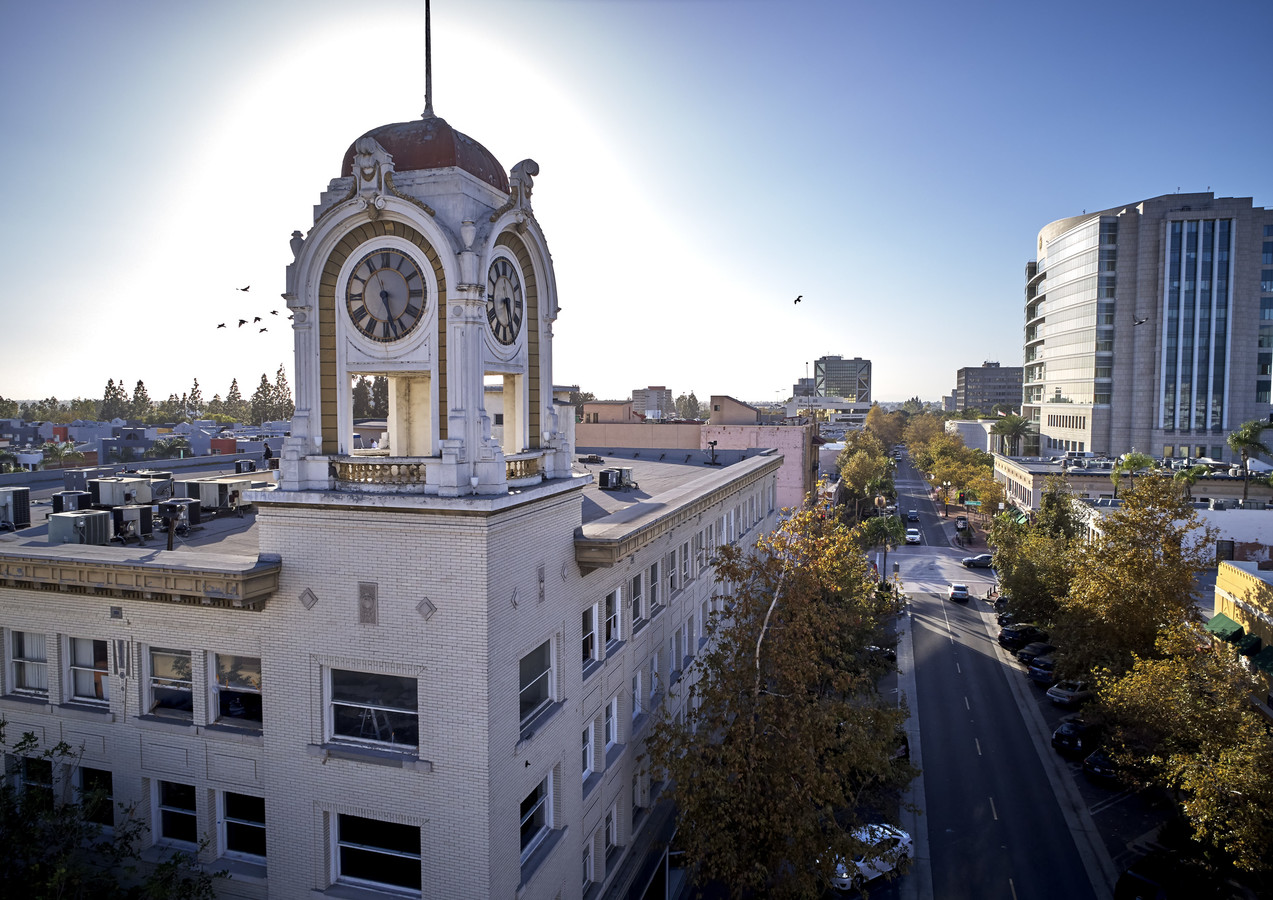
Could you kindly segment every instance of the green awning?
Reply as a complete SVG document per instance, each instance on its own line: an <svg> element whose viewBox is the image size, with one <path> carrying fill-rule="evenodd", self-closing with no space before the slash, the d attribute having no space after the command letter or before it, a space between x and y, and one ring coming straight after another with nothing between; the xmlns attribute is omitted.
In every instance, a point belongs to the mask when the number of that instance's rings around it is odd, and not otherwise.
<svg viewBox="0 0 1273 900"><path fill-rule="evenodd" d="M1251 662L1258 668L1270 675L1273 675L1273 644L1265 647L1254 656L1252 657Z"/></svg>
<svg viewBox="0 0 1273 900"><path fill-rule="evenodd" d="M1217 613L1205 624L1205 630L1226 641L1236 641L1244 635L1244 627L1222 613Z"/></svg>
<svg viewBox="0 0 1273 900"><path fill-rule="evenodd" d="M1236 648L1239 653L1246 656L1253 656L1261 650L1262 645L1262 641L1259 635L1249 633L1236 641Z"/></svg>

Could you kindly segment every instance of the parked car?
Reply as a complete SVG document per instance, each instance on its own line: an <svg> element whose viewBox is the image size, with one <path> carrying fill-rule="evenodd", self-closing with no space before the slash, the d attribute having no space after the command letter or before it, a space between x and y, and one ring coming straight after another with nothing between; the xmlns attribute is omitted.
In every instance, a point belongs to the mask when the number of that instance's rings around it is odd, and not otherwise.
<svg viewBox="0 0 1273 900"><path fill-rule="evenodd" d="M1029 643L1017 651L1016 656L1018 660L1028 666L1033 663L1036 658L1044 656L1057 648L1043 640L1040 640Z"/></svg>
<svg viewBox="0 0 1273 900"><path fill-rule="evenodd" d="M1235 896L1207 865L1201 859L1191 859L1169 850L1161 849L1152 851L1131 863L1119 876L1114 888L1114 900L1215 900Z"/></svg>
<svg viewBox="0 0 1273 900"><path fill-rule="evenodd" d="M948 599L952 601L964 601L968 600L970 596L968 588L966 584L958 583L952 583L949 590Z"/></svg>
<svg viewBox="0 0 1273 900"><path fill-rule="evenodd" d="M907 522L919 522L919 516L918 511L914 509L910 509L907 513Z"/></svg>
<svg viewBox="0 0 1273 900"><path fill-rule="evenodd" d="M967 515L956 515L955 524L956 530L961 531L966 530L969 526Z"/></svg>
<svg viewBox="0 0 1273 900"><path fill-rule="evenodd" d="M1005 648L1014 650L1023 648L1027 643L1046 640L1048 634L1034 625L1013 623L1001 628L998 637L998 642Z"/></svg>
<svg viewBox="0 0 1273 900"><path fill-rule="evenodd" d="M1107 784L1113 784L1120 781L1120 770L1118 764L1104 751L1097 749L1085 758L1083 764L1084 774L1092 781Z"/></svg>
<svg viewBox="0 0 1273 900"><path fill-rule="evenodd" d="M874 658L881 658L891 662L895 662L897 658L896 650L892 647L883 647L875 645L865 647L866 652Z"/></svg>
<svg viewBox="0 0 1273 900"><path fill-rule="evenodd" d="M832 884L837 890L846 891L855 889L876 878L894 871L905 861L914 858L913 838L906 832L889 824L873 824L859 827L852 834L853 838L871 848L868 853L857 855L849 864L837 859Z"/></svg>
<svg viewBox="0 0 1273 900"><path fill-rule="evenodd" d="M991 568L993 560L993 554L986 553L964 558L962 560L962 565L966 568Z"/></svg>
<svg viewBox="0 0 1273 900"><path fill-rule="evenodd" d="M1053 733L1051 742L1054 749L1066 756L1081 756L1093 750L1101 732L1096 725L1074 716L1063 720Z"/></svg>
<svg viewBox="0 0 1273 900"><path fill-rule="evenodd" d="M1093 697L1094 693L1089 687L1087 682L1079 681L1062 681L1049 688L1047 695L1053 704L1069 707L1074 707L1080 705Z"/></svg>
<svg viewBox="0 0 1273 900"><path fill-rule="evenodd" d="M1038 656L1030 663L1027 670L1027 674L1031 681L1046 687L1052 685L1055 680L1055 660L1050 656Z"/></svg>
<svg viewBox="0 0 1273 900"><path fill-rule="evenodd" d="M906 530L905 540L907 544L920 544L922 539L919 529L913 528Z"/></svg>
<svg viewBox="0 0 1273 900"><path fill-rule="evenodd" d="M1007 610L999 612L996 616L997 624L1003 627L1013 623L1016 618L1016 614Z"/></svg>

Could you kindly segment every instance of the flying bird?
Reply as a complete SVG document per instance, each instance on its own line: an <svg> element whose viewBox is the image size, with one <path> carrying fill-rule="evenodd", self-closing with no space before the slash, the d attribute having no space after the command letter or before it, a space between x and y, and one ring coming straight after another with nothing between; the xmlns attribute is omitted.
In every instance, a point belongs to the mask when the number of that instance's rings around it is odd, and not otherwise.
<svg viewBox="0 0 1273 900"><path fill-rule="evenodd" d="M289 320L294 320L294 314L289 314L287 318Z"/></svg>
<svg viewBox="0 0 1273 900"><path fill-rule="evenodd" d="M221 323L216 326L218 329L225 328L227 327L225 323Z"/></svg>
<svg viewBox="0 0 1273 900"><path fill-rule="evenodd" d="M276 316L279 314L277 310L272 310L271 309L270 314Z"/></svg>
<svg viewBox="0 0 1273 900"><path fill-rule="evenodd" d="M247 320L245 319L239 319L238 322L238 327L242 327L243 325L247 324Z"/></svg>
<svg viewBox="0 0 1273 900"><path fill-rule="evenodd" d="M263 333L268 331L268 329L264 327L263 327L259 329L259 333Z"/></svg>
<svg viewBox="0 0 1273 900"><path fill-rule="evenodd" d="M256 323L260 323L261 321L261 317L257 316L252 319L254 324Z"/></svg>
<svg viewBox="0 0 1273 900"><path fill-rule="evenodd" d="M250 291L250 285L241 288L237 288L235 289L242 292L246 292Z"/></svg>
<svg viewBox="0 0 1273 900"><path fill-rule="evenodd" d="M803 295L798 295L796 299L795 297L794 303L797 304L801 302L802 298Z"/></svg>
<svg viewBox="0 0 1273 900"><path fill-rule="evenodd" d="M1147 317L1143 317L1139 319L1135 319L1132 323L1133 327L1143 324L1147 321Z"/></svg>

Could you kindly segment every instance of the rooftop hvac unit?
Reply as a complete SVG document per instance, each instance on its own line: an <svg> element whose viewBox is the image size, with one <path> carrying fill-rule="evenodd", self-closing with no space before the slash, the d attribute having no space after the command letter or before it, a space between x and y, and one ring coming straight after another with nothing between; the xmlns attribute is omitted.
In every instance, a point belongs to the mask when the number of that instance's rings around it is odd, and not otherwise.
<svg viewBox="0 0 1273 900"><path fill-rule="evenodd" d="M179 532L188 531L190 527L199 525L201 520L201 506L199 501L189 498L176 498L158 504L158 517L170 520Z"/></svg>
<svg viewBox="0 0 1273 900"><path fill-rule="evenodd" d="M1240 507L1245 510L1262 510L1266 509L1267 505L1265 501L1255 500L1244 500L1240 502Z"/></svg>
<svg viewBox="0 0 1273 900"><path fill-rule="evenodd" d="M153 499L150 480L145 478L119 477L97 479L99 494L98 505L112 507L151 503Z"/></svg>
<svg viewBox="0 0 1273 900"><path fill-rule="evenodd" d="M115 507L109 511L114 525L114 539L124 542L134 538L142 540L151 536L153 532L152 523L152 507L148 505L132 505Z"/></svg>
<svg viewBox="0 0 1273 900"><path fill-rule="evenodd" d="M620 490L620 473L618 469L609 468L600 470L598 474L598 486L603 490Z"/></svg>
<svg viewBox="0 0 1273 900"><path fill-rule="evenodd" d="M91 495L88 491L80 490L68 490L52 494L53 513L61 513L87 509L91 507Z"/></svg>
<svg viewBox="0 0 1273 900"><path fill-rule="evenodd" d="M1230 508L1229 503L1224 500L1225 499L1214 498L1209 501L1209 508L1212 510L1226 510Z"/></svg>
<svg viewBox="0 0 1273 900"><path fill-rule="evenodd" d="M15 530L31 526L30 509L30 487L14 487L0 488L0 530Z"/></svg>
<svg viewBox="0 0 1273 900"><path fill-rule="evenodd" d="M110 476L114 474L112 467L82 467L80 468L63 470L64 490L88 491L88 480Z"/></svg>
<svg viewBox="0 0 1273 900"><path fill-rule="evenodd" d="M203 509L213 512L233 510L247 505L244 498L245 493L253 488L250 480L228 480L215 480L188 482L193 497L199 501Z"/></svg>
<svg viewBox="0 0 1273 900"><path fill-rule="evenodd" d="M171 498L174 493L173 473L154 470L140 470L134 473L134 477L146 479L150 482L151 496L150 502L158 502Z"/></svg>
<svg viewBox="0 0 1273 900"><path fill-rule="evenodd" d="M112 523L110 510L81 510L74 512L55 513L49 517L49 543L53 545L70 543L75 544L104 545L110 541Z"/></svg>
<svg viewBox="0 0 1273 900"><path fill-rule="evenodd" d="M240 459L235 461L235 474L242 474L256 471L256 462L251 459Z"/></svg>

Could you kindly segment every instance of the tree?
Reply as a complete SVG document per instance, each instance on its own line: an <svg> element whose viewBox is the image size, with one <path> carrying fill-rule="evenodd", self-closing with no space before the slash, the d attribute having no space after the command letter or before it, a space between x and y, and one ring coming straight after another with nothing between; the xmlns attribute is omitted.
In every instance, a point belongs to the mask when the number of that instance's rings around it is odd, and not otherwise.
<svg viewBox="0 0 1273 900"><path fill-rule="evenodd" d="M250 408L242 396L236 379L233 379L224 403L224 412L239 422L246 422L250 414Z"/></svg>
<svg viewBox="0 0 1273 900"><path fill-rule="evenodd" d="M1008 414L997 420L991 428L991 433L1000 438L1000 451L1009 456L1015 456L1019 455L1021 440L1030 433L1031 429L1030 421L1018 415Z"/></svg>
<svg viewBox="0 0 1273 900"><path fill-rule="evenodd" d="M85 787L74 799L56 794L55 772L62 773L63 783L83 783L77 775L80 760L66 742L42 748L36 735L28 731L10 746L6 746L7 723L0 717L0 743L19 767L21 786L7 778L0 781L0 883L8 896L37 900L155 900L214 900L214 882L225 873L206 873L193 854L177 850L147 850L147 856L154 865L142 866L143 837L148 829L134 805L112 810L110 793L104 785ZM111 823L111 832L104 831L101 822Z"/></svg>
<svg viewBox="0 0 1273 900"><path fill-rule="evenodd" d="M875 435L885 447L892 447L902 442L904 429L906 424L906 415L900 411L886 412L877 404L872 405L867 414L864 425L865 430Z"/></svg>
<svg viewBox="0 0 1273 900"><path fill-rule="evenodd" d="M377 375L372 379L372 405L375 415L382 418L387 417L389 412L389 401L388 392L389 386L387 376Z"/></svg>
<svg viewBox="0 0 1273 900"><path fill-rule="evenodd" d="M675 402L676 413L678 418L688 420L694 420L699 419L702 415L702 408L700 402L692 390L687 394L683 394L678 397Z"/></svg>
<svg viewBox="0 0 1273 900"><path fill-rule="evenodd" d="M17 455L10 450L4 448L0 448L0 474L6 474L16 472L21 470Z"/></svg>
<svg viewBox="0 0 1273 900"><path fill-rule="evenodd" d="M158 439L152 445L144 454L147 458L158 459L164 459L183 458L191 454L191 449L188 439L181 435L174 435L169 437Z"/></svg>
<svg viewBox="0 0 1273 900"><path fill-rule="evenodd" d="M41 448L46 466L50 464L55 467L62 467L70 463L83 462L84 454L78 451L73 443L67 442L50 441L44 444Z"/></svg>
<svg viewBox="0 0 1273 900"><path fill-rule="evenodd" d="M1111 726L1116 759L1130 772L1173 792L1197 839L1244 870L1268 869L1273 861L1273 738L1250 702L1253 680L1236 660L1232 647L1220 641L1211 646L1197 627L1165 629L1158 643L1162 658L1137 658L1125 676L1102 678L1098 683L1098 712Z"/></svg>
<svg viewBox="0 0 1273 900"><path fill-rule="evenodd" d="M924 413L925 409L924 403L916 395L903 402L901 410L909 415L916 415Z"/></svg>
<svg viewBox="0 0 1273 900"><path fill-rule="evenodd" d="M1197 480L1211 472L1206 465L1195 465L1187 469L1179 470L1173 475L1173 479L1180 487L1186 500L1192 501L1192 489Z"/></svg>
<svg viewBox="0 0 1273 900"><path fill-rule="evenodd" d="M1243 497L1244 503L1248 498L1250 471L1249 464L1251 456L1256 454L1271 456L1273 452L1262 439L1262 432L1272 426L1273 424L1262 420L1252 420L1243 423L1228 436L1227 443L1231 450L1240 454L1244 476L1244 488Z"/></svg>
<svg viewBox="0 0 1273 900"><path fill-rule="evenodd" d="M575 417L577 422L583 421L583 407L584 403L596 400L595 394L591 392L583 392L576 390L569 391L569 403L575 407Z"/></svg>
<svg viewBox="0 0 1273 900"><path fill-rule="evenodd" d="M281 363L277 370L271 396L272 407L270 419L275 421L282 420L289 420L296 411L284 365Z"/></svg>
<svg viewBox="0 0 1273 900"><path fill-rule="evenodd" d="M1134 451L1123 455L1117 463L1112 468L1110 478L1114 485L1114 494L1116 498L1123 474L1127 474L1129 490L1133 486L1132 477L1136 472L1154 467L1154 460L1146 454Z"/></svg>
<svg viewBox="0 0 1273 900"><path fill-rule="evenodd" d="M250 406L250 419L252 425L260 425L271 418L274 410L274 389L268 380L267 376L263 373L257 388L251 399Z"/></svg>
<svg viewBox="0 0 1273 900"><path fill-rule="evenodd" d="M372 405L371 383L369 379L364 376L357 376L352 389L352 414L354 418L373 418Z"/></svg>
<svg viewBox="0 0 1273 900"><path fill-rule="evenodd" d="M1122 504L1102 520L1100 533L1089 540L1074 543L1071 550L1073 573L1068 594L1061 598L1055 637L1060 650L1057 668L1064 674L1080 676L1104 669L1117 676L1129 670L1136 657L1153 657L1159 629L1183 626L1195 619L1195 578L1212 564L1210 549L1216 539L1215 529L1202 527L1194 508L1185 502L1170 479L1163 477L1144 477L1125 493Z"/></svg>
<svg viewBox="0 0 1273 900"><path fill-rule="evenodd" d="M130 401L121 383L117 384L113 378L108 380L99 409L99 413L104 420L111 420L128 417L130 409Z"/></svg>
<svg viewBox="0 0 1273 900"><path fill-rule="evenodd" d="M0 418L17 418L20 414L20 407L17 401L0 397Z"/></svg>
<svg viewBox="0 0 1273 900"><path fill-rule="evenodd" d="M136 383L128 413L129 417L143 420L148 417L152 410L152 402L143 381L139 379Z"/></svg>
<svg viewBox="0 0 1273 900"><path fill-rule="evenodd" d="M815 897L833 872L834 860L872 852L851 836L861 809L875 805L904 786L916 773L907 761L894 758L906 712L879 697L875 686L880 667L866 647L879 641L881 624L894 607L890 597L875 590L862 555L854 550L852 532L817 510L802 509L752 550L725 546L716 561L719 584L733 587L707 625L708 643L667 696L673 701L685 700L683 714L671 715L672 702L664 701L647 742L648 760L668 781L664 802L674 802L680 815L677 843L700 883L718 882L733 896Z"/></svg>
<svg viewBox="0 0 1273 900"><path fill-rule="evenodd" d="M204 408L204 402L202 394L197 378L193 382L192 388L186 397L186 406L187 414L192 416L197 417L201 414Z"/></svg>
<svg viewBox="0 0 1273 900"><path fill-rule="evenodd" d="M859 528L859 540L863 548L883 547L882 567L878 574L881 580L887 581L889 577L887 556L889 551L904 543L906 528L900 517L893 515L882 515L867 519Z"/></svg>

